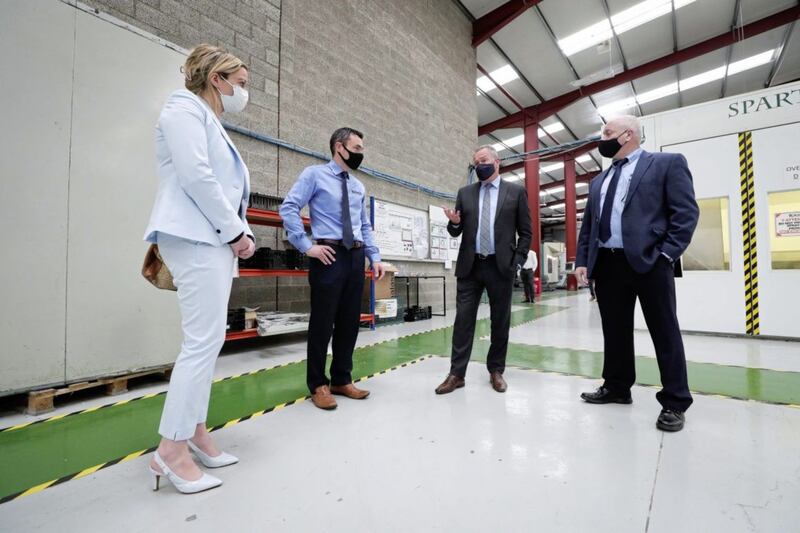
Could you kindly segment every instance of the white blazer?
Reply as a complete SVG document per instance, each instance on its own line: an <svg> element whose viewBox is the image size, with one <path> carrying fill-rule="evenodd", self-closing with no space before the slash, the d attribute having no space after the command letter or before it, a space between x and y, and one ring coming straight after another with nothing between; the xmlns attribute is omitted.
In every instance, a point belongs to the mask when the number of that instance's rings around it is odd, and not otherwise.
<svg viewBox="0 0 800 533"><path fill-rule="evenodd" d="M217 246L225 245L243 232L252 236L246 217L250 191L249 173L239 153L213 111L200 97L187 90L178 90L171 94L163 108L156 127L156 147L157 169L160 180L154 205L144 239L155 243L159 231L189 240L202 242Z"/></svg>

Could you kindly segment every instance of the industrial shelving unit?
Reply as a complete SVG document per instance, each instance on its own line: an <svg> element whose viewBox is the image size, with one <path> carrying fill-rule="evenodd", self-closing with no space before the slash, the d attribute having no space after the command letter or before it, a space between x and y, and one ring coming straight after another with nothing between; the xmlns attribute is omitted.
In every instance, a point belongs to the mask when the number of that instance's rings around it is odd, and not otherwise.
<svg viewBox="0 0 800 533"><path fill-rule="evenodd" d="M249 208L247 212L248 223L279 228L283 226L283 222L278 212ZM271 269L267 270L257 269L240 269L239 277L305 277L309 274L307 270ZM360 322L369 324L372 330L375 326L374 305L375 307L373 276L371 271L367 271L364 276L370 281L370 313L361 314ZM263 337L258 334L257 329L248 329L240 331L229 332L226 336L226 341L230 341L250 338ZM303 324L298 326L271 329L266 336L303 331L307 330L307 325ZM310 227L310 219L303 216L303 222L306 227Z"/></svg>

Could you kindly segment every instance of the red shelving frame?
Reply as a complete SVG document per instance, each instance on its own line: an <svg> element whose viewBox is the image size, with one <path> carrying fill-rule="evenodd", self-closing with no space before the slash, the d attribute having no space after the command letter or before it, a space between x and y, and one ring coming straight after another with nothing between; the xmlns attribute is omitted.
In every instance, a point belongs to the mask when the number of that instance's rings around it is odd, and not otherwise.
<svg viewBox="0 0 800 533"><path fill-rule="evenodd" d="M306 277L308 274L308 270L269 269L271 270L253 269L240 269L239 274L240 277ZM247 212L247 218L249 223L274 227L283 227L283 222L278 212L249 208ZM254 338L259 336L256 329L250 329L248 330L229 332L226 336L226 341L230 341L250 338ZM368 314L361 314L360 323L369 323L371 328L375 328L375 316L373 312ZM310 219L307 217L303 217L303 222L306 227L310 227ZM371 280L373 275L372 271L365 271L365 278ZM371 291L371 301L373 292L375 291ZM375 304L371 303L371 309Z"/></svg>

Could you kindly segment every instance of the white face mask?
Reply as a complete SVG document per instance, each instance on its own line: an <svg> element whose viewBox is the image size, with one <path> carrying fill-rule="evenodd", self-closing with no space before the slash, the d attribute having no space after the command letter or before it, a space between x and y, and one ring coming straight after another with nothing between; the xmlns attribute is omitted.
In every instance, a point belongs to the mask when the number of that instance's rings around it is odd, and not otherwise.
<svg viewBox="0 0 800 533"><path fill-rule="evenodd" d="M221 78L233 88L233 95L227 95L218 90L219 91L223 107L223 111L231 113L238 113L242 111L248 103L249 96L248 92L240 86L231 84L226 78Z"/></svg>

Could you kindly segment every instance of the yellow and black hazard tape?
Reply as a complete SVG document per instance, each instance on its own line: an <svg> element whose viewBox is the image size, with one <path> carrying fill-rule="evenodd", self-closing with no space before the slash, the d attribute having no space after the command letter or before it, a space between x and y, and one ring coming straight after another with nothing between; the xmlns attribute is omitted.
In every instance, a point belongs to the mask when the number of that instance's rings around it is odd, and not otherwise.
<svg viewBox="0 0 800 533"><path fill-rule="evenodd" d="M23 497L32 495L51 487L59 485L72 480L81 478L112 466L138 458L148 453L155 451L157 447L150 448L134 452L119 458L84 469L80 471L49 481L40 484L7 496L0 498L0 505ZM271 412L279 410L289 406L299 404L311 397L307 395L288 402L279 404L243 417L231 420L208 429L211 432L230 427L247 420L253 419ZM433 355L426 355L421 357L357 379L353 382L359 382L403 368L433 357ZM299 363L291 362L266 369L262 369L217 380L222 381L259 373L270 369ZM120 403L127 403L133 400L128 400ZM106 407L117 404L110 404Z"/></svg>
<svg viewBox="0 0 800 533"><path fill-rule="evenodd" d="M107 404L92 407L85 409L36 420L16 425L0 428L0 433L13 431L44 423L52 422L81 414L85 414L100 410L132 403L138 401L152 398L166 394L166 390L158 392L144 395ZM257 374L283 367L289 366L303 362L303 360L299 361L293 361L230 376L213 380L216 383L226 381Z"/></svg>
<svg viewBox="0 0 800 533"><path fill-rule="evenodd" d="M759 301L758 288L758 274L755 203L754 172L753 163L752 134L749 130L738 134L738 139L740 170L740 182L741 204L745 293L745 307L746 335L758 336L760 332Z"/></svg>

